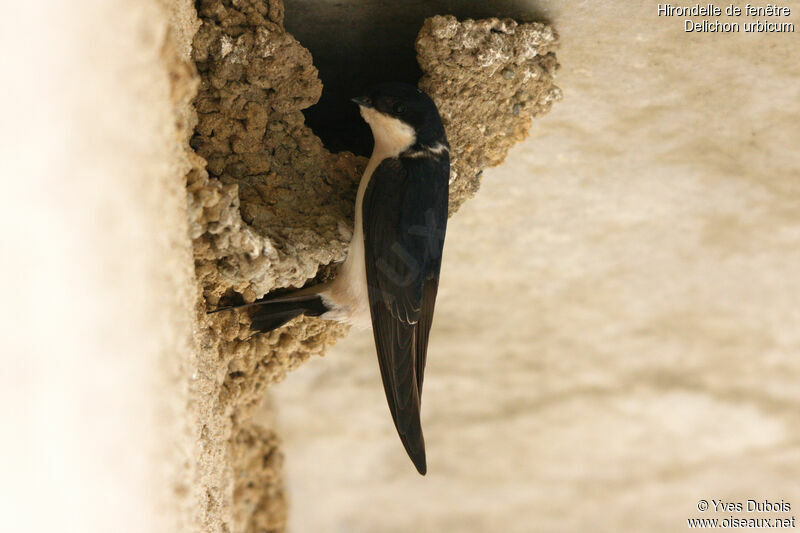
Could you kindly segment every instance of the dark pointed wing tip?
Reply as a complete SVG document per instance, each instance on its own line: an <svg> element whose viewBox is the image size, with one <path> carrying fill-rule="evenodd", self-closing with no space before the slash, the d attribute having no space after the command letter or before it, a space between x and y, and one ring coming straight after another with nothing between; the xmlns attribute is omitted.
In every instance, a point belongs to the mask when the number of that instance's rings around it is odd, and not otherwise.
<svg viewBox="0 0 800 533"><path fill-rule="evenodd" d="M407 447L407 452L414 465L419 473L424 476L427 471L426 455L424 445L423 446L413 451Z"/></svg>
<svg viewBox="0 0 800 533"><path fill-rule="evenodd" d="M426 459L424 451L416 456L410 456L413 463L417 470L422 476L426 476L427 468Z"/></svg>

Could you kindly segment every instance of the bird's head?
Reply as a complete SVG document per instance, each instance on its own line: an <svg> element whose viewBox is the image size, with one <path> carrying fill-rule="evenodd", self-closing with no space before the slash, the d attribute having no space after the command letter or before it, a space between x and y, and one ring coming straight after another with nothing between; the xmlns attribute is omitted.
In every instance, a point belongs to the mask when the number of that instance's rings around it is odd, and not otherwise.
<svg viewBox="0 0 800 533"><path fill-rule="evenodd" d="M402 83L383 83L371 87L364 96L351 99L360 106L361 115L370 126L374 137L376 151L382 151L384 155L395 156L411 148L418 149L426 149L448 145L438 109L432 99L414 85Z"/></svg>

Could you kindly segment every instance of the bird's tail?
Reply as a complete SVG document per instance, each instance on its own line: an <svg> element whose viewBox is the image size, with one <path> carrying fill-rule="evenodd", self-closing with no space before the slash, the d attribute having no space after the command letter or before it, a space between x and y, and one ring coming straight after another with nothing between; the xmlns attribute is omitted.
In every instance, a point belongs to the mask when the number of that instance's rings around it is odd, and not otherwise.
<svg viewBox="0 0 800 533"><path fill-rule="evenodd" d="M320 316L329 310L317 293L305 293L303 294L291 294L274 297L266 297L248 304L228 306L209 311L209 314L227 310L242 309L249 313L252 321L251 329L260 332L269 332L282 326L292 319L301 315L314 316Z"/></svg>

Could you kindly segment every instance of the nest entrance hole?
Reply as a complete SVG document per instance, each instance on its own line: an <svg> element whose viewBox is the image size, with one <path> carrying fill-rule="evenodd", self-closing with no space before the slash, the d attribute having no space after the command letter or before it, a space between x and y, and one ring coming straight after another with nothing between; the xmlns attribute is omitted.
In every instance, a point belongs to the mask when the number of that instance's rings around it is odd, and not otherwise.
<svg viewBox="0 0 800 533"><path fill-rule="evenodd" d="M362 94L368 86L385 81L397 81L416 84L422 74L416 61L414 42L425 18L438 14L451 14L460 19L470 18L509 17L521 21L546 20L524 0L502 0L490 2L483 0L410 0L402 3L379 0L324 1L316 0L285 0L285 28L304 46L310 50L323 85L322 96L317 104L303 111L307 124L331 152L349 151L368 157L372 148L372 138L368 127L359 116L357 106L349 100Z"/></svg>

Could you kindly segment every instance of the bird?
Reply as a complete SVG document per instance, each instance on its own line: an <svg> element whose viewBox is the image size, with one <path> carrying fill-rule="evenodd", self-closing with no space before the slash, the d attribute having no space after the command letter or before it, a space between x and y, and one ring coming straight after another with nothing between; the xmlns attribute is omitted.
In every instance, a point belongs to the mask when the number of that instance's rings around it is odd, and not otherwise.
<svg viewBox="0 0 800 533"><path fill-rule="evenodd" d="M273 331L299 315L315 316L364 328L372 328L383 386L395 427L407 453L420 475L426 475L427 467L424 439L420 420L421 398L428 343L438 288L449 206L450 148L440 114L434 101L414 84L388 82L372 86L364 95L352 99L373 133L373 150L359 184L355 205L355 224L347 256L336 277L331 281L278 296L267 296L248 304L217 309L248 308L252 320L251 329L257 332Z"/></svg>

